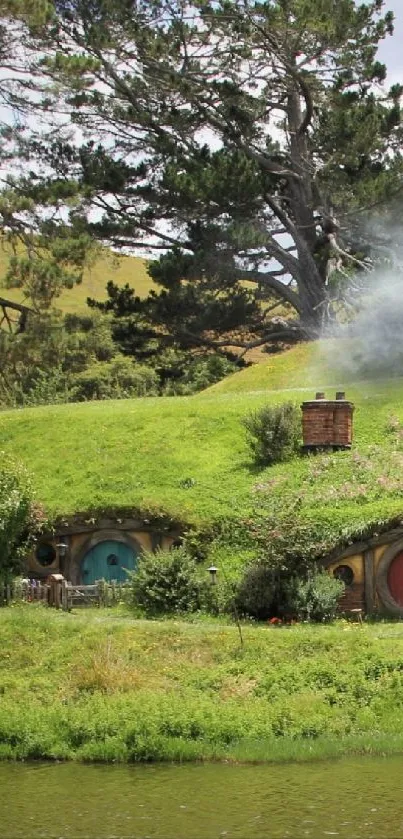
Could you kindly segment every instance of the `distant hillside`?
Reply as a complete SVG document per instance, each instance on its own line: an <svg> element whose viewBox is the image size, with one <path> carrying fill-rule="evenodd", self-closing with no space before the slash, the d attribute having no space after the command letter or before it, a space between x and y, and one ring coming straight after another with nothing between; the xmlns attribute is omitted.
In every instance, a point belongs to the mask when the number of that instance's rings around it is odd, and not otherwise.
<svg viewBox="0 0 403 839"><path fill-rule="evenodd" d="M147 261L138 257L124 256L118 256L109 251L105 250L103 257L98 259L93 266L85 271L83 282L69 290L65 290L57 301L57 306L65 312L78 314L83 312L87 309L86 302L87 296L100 300L106 299L106 285L109 279L120 285L130 284L140 297L145 297L153 286L153 283L147 272ZM0 288L4 289L4 278L6 274L8 262L8 255L6 249L3 245L0 249ZM7 289L4 295L15 301L22 301L22 295L18 289Z"/></svg>

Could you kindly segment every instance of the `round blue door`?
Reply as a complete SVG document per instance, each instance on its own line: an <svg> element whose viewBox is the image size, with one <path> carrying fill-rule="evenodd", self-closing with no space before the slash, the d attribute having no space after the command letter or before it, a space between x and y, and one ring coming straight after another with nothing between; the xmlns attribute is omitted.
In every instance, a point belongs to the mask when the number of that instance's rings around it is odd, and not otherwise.
<svg viewBox="0 0 403 839"><path fill-rule="evenodd" d="M99 543L87 552L82 563L81 571L83 584L94 584L97 580L116 581L123 581L127 579L127 570L132 570L136 569L138 556L134 549L123 542L112 540L108 540Z"/></svg>

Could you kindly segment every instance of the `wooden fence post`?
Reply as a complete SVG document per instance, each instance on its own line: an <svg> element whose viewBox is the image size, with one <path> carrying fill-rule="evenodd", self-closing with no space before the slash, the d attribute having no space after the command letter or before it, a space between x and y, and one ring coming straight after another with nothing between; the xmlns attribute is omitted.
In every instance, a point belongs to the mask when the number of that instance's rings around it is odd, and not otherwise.
<svg viewBox="0 0 403 839"><path fill-rule="evenodd" d="M106 591L106 585L104 580L99 580L98 579L97 584L98 606L100 607L105 605Z"/></svg>
<svg viewBox="0 0 403 839"><path fill-rule="evenodd" d="M55 581L55 597L54 604L57 609L59 609L61 605L61 585L60 581Z"/></svg>
<svg viewBox="0 0 403 839"><path fill-rule="evenodd" d="M63 611L67 611L68 609L68 599L67 586L67 582L64 578L61 582L61 606Z"/></svg>
<svg viewBox="0 0 403 839"><path fill-rule="evenodd" d="M116 581L114 580L112 580L110 584L111 588L112 600L112 605L115 605L116 601Z"/></svg>

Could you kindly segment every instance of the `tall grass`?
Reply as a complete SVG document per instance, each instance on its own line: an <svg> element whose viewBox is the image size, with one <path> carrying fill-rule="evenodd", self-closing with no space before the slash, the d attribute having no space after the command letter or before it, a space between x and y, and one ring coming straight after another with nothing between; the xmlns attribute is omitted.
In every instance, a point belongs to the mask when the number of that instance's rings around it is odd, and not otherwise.
<svg viewBox="0 0 403 839"><path fill-rule="evenodd" d="M76 611L66 616L33 604L0 610L1 651L0 656L0 757L124 761L218 759L250 761L304 760L353 753L383 754L403 750L403 709L401 701L403 682L403 628L399 623L358 625L341 622L329 627L303 625L281 629L244 625L244 648L240 648L236 628L215 621L191 624L175 620L160 622L135 621L123 612Z"/></svg>

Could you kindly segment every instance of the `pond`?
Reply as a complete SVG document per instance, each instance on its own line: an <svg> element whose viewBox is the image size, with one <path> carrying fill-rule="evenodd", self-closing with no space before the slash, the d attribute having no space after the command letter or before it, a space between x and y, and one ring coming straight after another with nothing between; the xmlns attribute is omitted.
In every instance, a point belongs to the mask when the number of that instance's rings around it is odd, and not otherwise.
<svg viewBox="0 0 403 839"><path fill-rule="evenodd" d="M402 793L403 757L387 758L359 758L303 764L261 765L179 765L112 766L65 764L0 764L0 835L6 839L114 839L129 839L215 839L222 836L228 839L294 839L336 836L347 839L397 839L403 836L403 797Z"/></svg>

